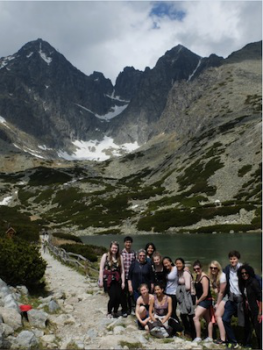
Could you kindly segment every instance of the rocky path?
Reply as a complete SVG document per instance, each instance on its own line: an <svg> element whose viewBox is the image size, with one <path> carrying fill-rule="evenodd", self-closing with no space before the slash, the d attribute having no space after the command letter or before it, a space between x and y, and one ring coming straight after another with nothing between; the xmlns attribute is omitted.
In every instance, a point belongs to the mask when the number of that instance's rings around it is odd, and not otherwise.
<svg viewBox="0 0 263 350"><path fill-rule="evenodd" d="M106 319L106 309L108 298L98 287L96 283L79 274L73 269L62 264L48 253L48 252L41 254L48 264L45 275L50 295L47 300L51 298L56 301L60 307L56 312L49 315L49 321L51 322L50 333L42 337L44 347L48 349L129 349L133 348L148 349L189 349L218 348L218 346L202 344L187 341L181 338L177 337L166 339L159 339L151 337L144 331L139 331L136 325L134 316L129 316L126 318Z"/></svg>

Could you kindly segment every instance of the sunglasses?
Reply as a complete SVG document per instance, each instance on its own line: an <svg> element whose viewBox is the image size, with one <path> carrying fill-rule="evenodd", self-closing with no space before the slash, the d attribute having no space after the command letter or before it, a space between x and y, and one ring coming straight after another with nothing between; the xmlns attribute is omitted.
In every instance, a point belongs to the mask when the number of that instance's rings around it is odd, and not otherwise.
<svg viewBox="0 0 263 350"><path fill-rule="evenodd" d="M192 269L195 271L200 271L200 268L196 268Z"/></svg>
<svg viewBox="0 0 263 350"><path fill-rule="evenodd" d="M248 275L248 273L246 272L242 272L241 275Z"/></svg>
<svg viewBox="0 0 263 350"><path fill-rule="evenodd" d="M217 270L219 268L210 266L210 269L213 270Z"/></svg>

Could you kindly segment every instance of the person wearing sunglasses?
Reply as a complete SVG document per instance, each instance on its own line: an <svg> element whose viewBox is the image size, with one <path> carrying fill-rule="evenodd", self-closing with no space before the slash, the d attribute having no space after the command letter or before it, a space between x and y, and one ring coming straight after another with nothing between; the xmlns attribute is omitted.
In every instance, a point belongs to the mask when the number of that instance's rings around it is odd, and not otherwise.
<svg viewBox="0 0 263 350"><path fill-rule="evenodd" d="M216 344L226 344L226 335L224 326L222 318L224 311L225 301L224 297L226 286L226 276L222 269L222 268L219 262L215 260L212 260L209 266L208 276L210 280L210 284L212 295L215 301L214 309L215 311L215 316L219 331L221 337L213 342Z"/></svg>
<svg viewBox="0 0 263 350"><path fill-rule="evenodd" d="M201 335L201 325L200 320L203 316L207 324L208 332L208 337L203 341L207 343L213 341L213 327L211 315L210 310L211 305L212 307L212 297L210 287L210 281L208 277L202 270L202 266L199 260L196 260L193 265L193 269L196 275L195 281L196 299L196 306L194 320L195 327L196 331L196 338L192 341L198 342L202 342Z"/></svg>
<svg viewBox="0 0 263 350"><path fill-rule="evenodd" d="M262 349L262 291L260 287L259 283L255 276L255 273L253 268L247 264L243 264L238 270L238 281L239 287L243 297L243 305L245 312L245 347L251 346L252 335L251 326L252 325L255 331L257 339L258 345L257 349Z"/></svg>

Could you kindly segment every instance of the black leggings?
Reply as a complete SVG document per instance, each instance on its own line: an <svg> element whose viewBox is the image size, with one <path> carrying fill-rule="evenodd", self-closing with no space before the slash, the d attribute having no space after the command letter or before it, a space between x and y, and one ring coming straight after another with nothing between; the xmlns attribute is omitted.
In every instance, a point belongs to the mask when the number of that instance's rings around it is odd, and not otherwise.
<svg viewBox="0 0 263 350"><path fill-rule="evenodd" d="M177 319L175 320L179 320L176 313L177 303L177 299L176 295L165 294L171 297L172 301L172 312L171 317Z"/></svg>
<svg viewBox="0 0 263 350"><path fill-rule="evenodd" d="M122 292L120 283L116 281L112 281L110 286L107 290L109 296L108 307L108 312L109 314L112 313L112 308L114 313L117 313L121 300L121 294Z"/></svg>
<svg viewBox="0 0 263 350"><path fill-rule="evenodd" d="M193 319L194 315L182 314L180 314L181 319L184 327L185 334L190 335L193 340L196 336L196 333L194 324Z"/></svg>

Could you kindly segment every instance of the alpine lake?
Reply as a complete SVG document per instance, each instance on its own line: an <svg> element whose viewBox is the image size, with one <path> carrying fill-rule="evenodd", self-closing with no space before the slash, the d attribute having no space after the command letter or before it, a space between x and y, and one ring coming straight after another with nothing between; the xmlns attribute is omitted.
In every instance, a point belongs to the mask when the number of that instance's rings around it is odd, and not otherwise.
<svg viewBox="0 0 263 350"><path fill-rule="evenodd" d="M228 256L229 251L236 250L240 252L241 256L240 262L245 263L249 263L255 270L258 275L262 273L262 233L239 233L229 234L231 233L203 234L156 234L130 235L133 239L132 249L136 251L141 248L144 248L147 243L151 242L155 244L157 251L159 251L163 257L167 256L171 257L173 261L178 257L182 257L191 268L193 263L197 258L203 265L203 270L207 270L209 264L212 260L216 260L224 267L229 263ZM95 235L91 236L84 236L80 237L83 243L106 247L109 248L111 242L116 241L120 244L120 248L123 248L124 235Z"/></svg>

